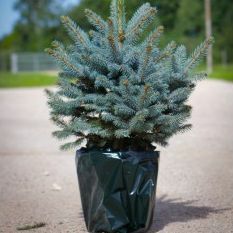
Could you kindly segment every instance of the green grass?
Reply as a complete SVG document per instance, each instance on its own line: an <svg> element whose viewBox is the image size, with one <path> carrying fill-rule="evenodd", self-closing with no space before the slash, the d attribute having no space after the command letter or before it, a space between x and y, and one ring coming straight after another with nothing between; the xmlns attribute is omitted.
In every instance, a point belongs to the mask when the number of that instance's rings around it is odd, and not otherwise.
<svg viewBox="0 0 233 233"><path fill-rule="evenodd" d="M31 87L46 86L55 85L57 81L56 75L52 75L43 73L19 73L15 74L4 72L0 72L0 88L27 87Z"/></svg>
<svg viewBox="0 0 233 233"><path fill-rule="evenodd" d="M43 73L21 73L13 74L5 72L0 72L0 88L4 88L23 87L30 87L47 86L54 85L57 83L57 79L55 73L54 75ZM213 73L209 75L209 78L217 79L221 79L233 82L233 64L226 66L216 65L215 64ZM204 66L202 66L197 69L200 70L205 70Z"/></svg>
<svg viewBox="0 0 233 233"><path fill-rule="evenodd" d="M233 65L224 66L218 65L214 66L214 68L213 73L209 75L210 78L221 79L229 81L233 81Z"/></svg>
<svg viewBox="0 0 233 233"><path fill-rule="evenodd" d="M225 66L221 65L215 65L213 69L213 72L207 76L211 79L217 79L229 81L233 82L233 64ZM206 66L202 65L197 68L197 71L205 71L205 67Z"/></svg>

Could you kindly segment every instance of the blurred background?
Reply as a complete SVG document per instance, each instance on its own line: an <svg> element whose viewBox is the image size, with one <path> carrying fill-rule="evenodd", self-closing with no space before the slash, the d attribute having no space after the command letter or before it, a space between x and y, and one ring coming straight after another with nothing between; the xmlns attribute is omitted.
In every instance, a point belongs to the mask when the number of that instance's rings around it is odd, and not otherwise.
<svg viewBox="0 0 233 233"><path fill-rule="evenodd" d="M9 86L29 86L54 84L57 80L43 71L53 71L58 70L53 60L43 53L44 49L55 39L63 41L67 41L67 35L60 23L60 15L68 15L82 27L87 31L91 29L85 17L84 12L84 8L90 8L104 17L108 17L110 0L68 0L64 1L60 0L4 0L0 2L0 65L0 87ZM187 46L190 52L207 36L213 35L215 39L215 43L213 49L209 55L209 69L210 77L233 80L233 31L232 27L233 17L233 5L231 0L171 0L148 0L151 4L157 6L159 11L157 20L155 24L163 24L166 30L160 46L164 46L167 42L174 40ZM133 0L131 1L126 1L127 9L127 17L130 18L134 10L146 1L142 0ZM30 74L30 80L27 79L28 73L22 75L22 72L33 72L38 74ZM204 62L201 68L205 69ZM19 79L12 79L15 77Z"/></svg>

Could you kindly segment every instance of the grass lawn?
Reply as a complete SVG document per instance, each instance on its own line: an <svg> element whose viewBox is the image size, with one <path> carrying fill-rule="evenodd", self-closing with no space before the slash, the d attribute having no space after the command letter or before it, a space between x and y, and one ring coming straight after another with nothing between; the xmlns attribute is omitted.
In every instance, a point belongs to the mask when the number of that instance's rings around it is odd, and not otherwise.
<svg viewBox="0 0 233 233"><path fill-rule="evenodd" d="M0 88L23 87L27 87L46 86L55 85L57 81L56 75L54 74L38 73L19 73L15 74L4 72L0 72ZM217 79L221 79L233 82L233 64L226 66L216 65L215 64L213 73L209 75L209 78ZM205 70L204 66L200 66L197 70Z"/></svg>
<svg viewBox="0 0 233 233"><path fill-rule="evenodd" d="M44 86L55 85L57 81L56 75L47 74L43 73L19 73L15 74L4 72L0 72L0 88L4 88L19 87L29 87Z"/></svg>
<svg viewBox="0 0 233 233"><path fill-rule="evenodd" d="M221 79L229 81L233 81L233 65L224 66L218 65L214 66L214 68L213 73L209 75L210 78Z"/></svg>

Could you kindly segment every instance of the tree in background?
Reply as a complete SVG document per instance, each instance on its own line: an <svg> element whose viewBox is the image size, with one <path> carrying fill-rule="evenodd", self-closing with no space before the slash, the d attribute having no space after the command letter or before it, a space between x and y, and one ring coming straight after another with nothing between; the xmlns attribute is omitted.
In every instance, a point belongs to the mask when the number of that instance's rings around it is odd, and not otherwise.
<svg viewBox="0 0 233 233"><path fill-rule="evenodd" d="M56 0L19 0L14 4L14 9L19 12L20 17L16 23L12 33L4 38L2 41L2 46L5 45L4 49L12 49L12 47L14 51L42 51L47 45L50 41L56 37L59 31L57 30L60 23L59 15L63 13L61 8Z"/></svg>
<svg viewBox="0 0 233 233"><path fill-rule="evenodd" d="M33 0L35 1L27 0L18 0L15 5L15 10L20 11L20 18L16 25L15 29L20 36L17 42L22 49L32 51L39 51L43 49L46 45L50 39L49 37L53 28L59 25L59 20L58 16L61 11L61 9L56 1L50 0Z"/></svg>
<svg viewBox="0 0 233 233"><path fill-rule="evenodd" d="M62 8L62 0L18 0L14 8L20 13L20 18L11 34L3 38L0 42L0 50L21 51L42 51L49 43L53 39L65 40L65 32L60 27L59 16L63 14L69 15L73 19L84 29L88 31L93 28L87 23L85 16L84 9L89 8L96 12L106 19L108 15L110 0L81 0L80 3L72 7L68 12ZM205 36L204 29L205 29L204 16L204 0L147 0L152 6L156 6L159 11L160 24L164 25L166 36L161 39L161 45L165 46L171 37L178 41L182 42L187 46L189 51L195 47ZM233 5L230 0L212 0L213 34L216 42L214 46L214 58L215 62L219 62L223 60L233 62L233 32L231 23L233 22ZM144 0L127 1L126 6L128 10L127 19L131 17L134 10L146 1ZM152 29L155 24L152 24L149 30Z"/></svg>
<svg viewBox="0 0 233 233"><path fill-rule="evenodd" d="M160 23L164 25L165 27L166 38L162 38L161 44L164 45L169 41L169 36L183 42L187 47L190 52L205 37L204 0L172 0L174 1L166 0L147 0L151 5L156 6L159 11ZM220 1L216 0L212 0L213 30L213 34L216 40L216 43L214 47L214 57L216 62L220 62L225 53L229 62L233 60L233 32L231 23L233 20L233 6L229 0L224 0ZM104 18L108 18L108 5L110 4L110 0L93 1L94 0L81 0L80 4L75 7L70 11L69 16L79 23L84 29L89 30L91 29L85 19L84 8L90 8L99 14ZM136 0L134 1L127 1L126 6L128 10L127 18L132 17L133 10L145 2L144 0ZM153 24L150 29L154 26Z"/></svg>
<svg viewBox="0 0 233 233"><path fill-rule="evenodd" d="M212 0L212 11L213 27L213 31L215 38L215 44L214 49L215 47L214 54L215 60L220 60L220 59L224 61L226 58L226 61L231 62L233 61L233 31L232 27L233 17L233 5L231 1L227 0L222 0L220 1L216 0Z"/></svg>
<svg viewBox="0 0 233 233"><path fill-rule="evenodd" d="M103 0L99 1L87 0L81 0L80 4L72 9L69 14L70 17L76 20L79 24L81 26L87 30L87 29L91 29L91 27L86 21L85 12L83 11L87 8L91 8L90 9L96 12L104 18L106 19L108 17L109 7L111 0ZM148 2L159 10L159 16L161 23L162 24L166 26L169 30L173 29L176 18L177 11L179 7L179 0L175 0L171 1L167 0L149 0L145 2ZM129 19L132 15L135 9L136 9L146 1L143 0L138 0L134 1L127 1L125 4L127 8L127 13L126 17Z"/></svg>
<svg viewBox="0 0 233 233"><path fill-rule="evenodd" d="M200 43L200 41L204 39L205 35L204 12L204 5L203 0L198 0L194 1L188 0L180 0L180 3L179 8L177 12L177 16L175 24L173 28L172 36L173 36L178 40L180 41L187 46L188 50L191 50L192 48L198 46L196 45Z"/></svg>

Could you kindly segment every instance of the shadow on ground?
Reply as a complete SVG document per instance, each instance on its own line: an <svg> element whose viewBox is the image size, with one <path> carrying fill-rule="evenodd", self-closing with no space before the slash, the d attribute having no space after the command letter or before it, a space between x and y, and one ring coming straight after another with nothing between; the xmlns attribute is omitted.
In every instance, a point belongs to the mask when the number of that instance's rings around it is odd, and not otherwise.
<svg viewBox="0 0 233 233"><path fill-rule="evenodd" d="M196 200L183 201L181 198L168 198L168 196L167 195L163 195L156 200L156 206L155 210L153 223L151 228L148 233L155 233L161 230L162 230L168 225L172 223L179 222L188 222L193 220L209 218L207 217L211 214L220 214L224 212L225 211L230 210L230 208L221 209L217 209L212 207L206 206L198 206L198 201ZM79 218L83 219L84 222L84 216L82 211L80 212L79 213Z"/></svg>
<svg viewBox="0 0 233 233"><path fill-rule="evenodd" d="M168 225L175 222L186 222L197 219L203 219L207 218L210 214L218 214L230 209L216 209L212 207L206 206L198 206L194 205L199 201L193 200L187 201L183 201L179 198L175 199L168 198L167 195L164 195L157 199L156 204L156 209L154 218L154 222L151 229L148 233L153 233L157 232L161 230Z"/></svg>

